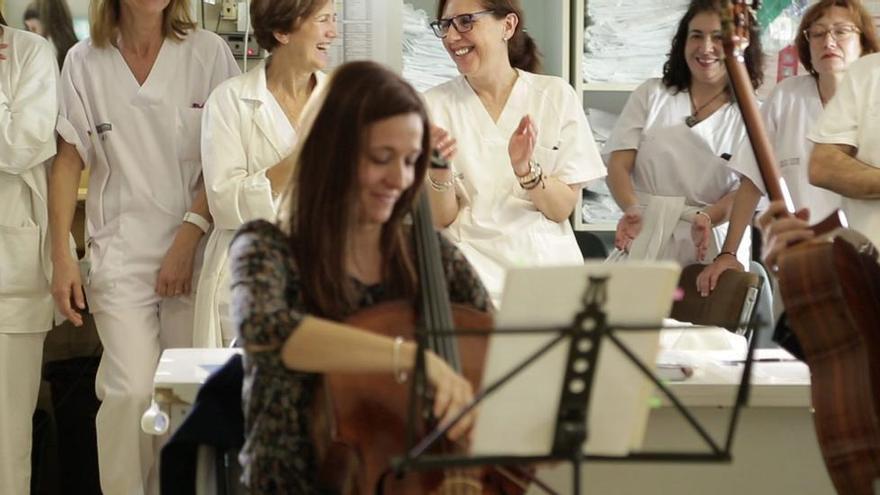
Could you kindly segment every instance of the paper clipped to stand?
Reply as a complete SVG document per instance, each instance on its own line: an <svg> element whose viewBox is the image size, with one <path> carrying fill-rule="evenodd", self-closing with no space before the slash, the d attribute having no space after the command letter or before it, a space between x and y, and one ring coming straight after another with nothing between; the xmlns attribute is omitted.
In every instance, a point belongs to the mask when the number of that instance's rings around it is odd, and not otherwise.
<svg viewBox="0 0 880 495"><path fill-rule="evenodd" d="M582 307L582 297L590 275L608 276L608 290L605 310L610 324L643 325L656 326L658 330L642 332L620 332L616 333L642 361L653 366L659 348L659 327L670 312L681 267L672 262L644 262L640 261L615 264L595 263L573 266L515 269L508 272L496 324L498 328L519 329L567 326ZM562 342L483 402L475 427L472 451L473 455L547 455L551 450L569 342ZM588 454L622 456L641 446L649 413L649 400L653 384L606 338L602 343L588 411L588 440L584 448ZM483 380L484 386L495 381L555 336L551 334L499 335L491 337Z"/></svg>

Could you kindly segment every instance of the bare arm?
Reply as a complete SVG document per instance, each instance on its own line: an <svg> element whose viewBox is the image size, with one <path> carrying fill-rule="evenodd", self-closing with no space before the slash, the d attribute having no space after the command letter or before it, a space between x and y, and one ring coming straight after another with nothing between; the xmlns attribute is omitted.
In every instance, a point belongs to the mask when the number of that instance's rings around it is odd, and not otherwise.
<svg viewBox="0 0 880 495"><path fill-rule="evenodd" d="M51 243L51 256L53 263L52 295L59 312L72 322L75 326L82 326L83 320L80 311L85 310L85 299L83 293L81 276L77 262L71 255L69 239L77 201L77 192L84 164L74 146L58 137L58 152L53 162L48 179L49 234Z"/></svg>
<svg viewBox="0 0 880 495"><path fill-rule="evenodd" d="M862 162L855 158L857 149L851 146L836 144L816 144L811 155L809 165L809 179L811 184L833 191L845 197L857 199L880 199L880 169Z"/></svg>
<svg viewBox="0 0 880 495"><path fill-rule="evenodd" d="M609 160L608 167L607 185L615 201L622 211L626 211L630 208L638 205L638 199L635 193L632 178L632 173L634 169L637 150L630 149L628 150L621 150L612 152Z"/></svg>
<svg viewBox="0 0 880 495"><path fill-rule="evenodd" d="M746 229L750 225L754 212L762 194L755 184L747 178L743 176L741 184L734 197L733 205L726 237L719 254L713 262L704 269L697 278L697 287L702 296L707 296L716 286L718 280L723 272L729 269L742 270L743 268L737 260L735 255L729 254L736 252L741 242Z"/></svg>

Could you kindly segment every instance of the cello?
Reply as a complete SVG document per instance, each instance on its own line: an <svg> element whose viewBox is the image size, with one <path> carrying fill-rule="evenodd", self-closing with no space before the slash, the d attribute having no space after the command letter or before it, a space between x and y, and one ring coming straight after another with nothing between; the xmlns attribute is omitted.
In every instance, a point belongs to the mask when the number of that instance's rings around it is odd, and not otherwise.
<svg viewBox="0 0 880 495"><path fill-rule="evenodd" d="M421 404L420 414L428 420L416 426L415 435L424 437L431 429L429 397L409 397L410 387L389 376L370 374L362 375L335 373L324 375L315 400L312 433L319 461L318 486L327 492L349 495L383 494L490 495L522 495L526 490L531 476L516 469L486 468L452 468L441 471L414 472L398 477L390 468L391 457L403 455L410 447L405 436L411 399ZM418 338L417 331L425 331L428 347L472 383L474 390L479 389L488 341L488 333L493 325L492 315L467 306L450 303L442 263L437 231L433 227L427 195L422 193L413 215L413 228L418 262L419 284L418 308L410 301L392 301L378 304L360 311L346 320L347 324L391 337ZM485 329L487 335L467 338L466 345L459 346L455 339L435 334L435 330L447 331L454 328ZM466 452L466 446L445 441L443 453L453 454Z"/></svg>
<svg viewBox="0 0 880 495"><path fill-rule="evenodd" d="M826 467L837 492L846 495L872 495L874 481L880 477L880 335L880 269L875 248L861 234L845 228L845 217L838 211L811 228L816 235L813 239L788 248L779 258L777 276L789 323L800 343L811 373L811 388L815 428ZM788 197L758 110L750 80L742 63L742 55L758 4L755 0L750 9L745 0L725 0L722 18L726 66L770 200L783 200ZM785 201L791 214L791 201Z"/></svg>

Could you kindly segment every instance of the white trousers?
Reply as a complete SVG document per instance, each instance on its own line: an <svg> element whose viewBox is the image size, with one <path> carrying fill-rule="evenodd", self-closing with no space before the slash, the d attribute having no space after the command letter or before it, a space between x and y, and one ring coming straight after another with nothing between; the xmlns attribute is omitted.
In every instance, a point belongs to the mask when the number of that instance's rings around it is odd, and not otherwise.
<svg viewBox="0 0 880 495"><path fill-rule="evenodd" d="M32 431L32 418L36 406L41 378L43 344L48 332L37 333L0 333L0 493L11 495L26 495L30 494Z"/></svg>
<svg viewBox="0 0 880 495"><path fill-rule="evenodd" d="M96 379L96 394L101 403L96 419L97 442L101 489L105 495L142 495L158 493L158 456L159 438L141 432L140 418L150 404L153 390L153 378L162 349L192 346L193 310L193 296L164 299L160 304L146 307L107 310L94 314L97 331L104 349Z"/></svg>

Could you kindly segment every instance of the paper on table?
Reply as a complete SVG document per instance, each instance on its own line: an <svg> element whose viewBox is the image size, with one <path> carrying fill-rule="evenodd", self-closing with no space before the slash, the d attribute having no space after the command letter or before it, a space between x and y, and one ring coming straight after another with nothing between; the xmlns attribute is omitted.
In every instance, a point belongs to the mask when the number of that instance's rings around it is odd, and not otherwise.
<svg viewBox="0 0 880 495"><path fill-rule="evenodd" d="M609 275L607 310L609 323L658 325L669 312L680 269L677 264L666 262L633 262L616 264L590 263L580 266L551 267L510 270L507 274L501 307L496 319L498 328L560 327L569 324L573 316L581 307L581 298L589 275ZM491 396L482 404L475 428L472 454L546 455L551 451L568 347L560 344ZM649 411L650 384L643 376L611 342L606 340L602 345L588 413L589 438L585 448L590 454L623 455L640 445ZM483 384L491 383L553 337L549 335L496 335L490 342ZM616 334L647 364L654 364L658 345L658 331L622 332Z"/></svg>

